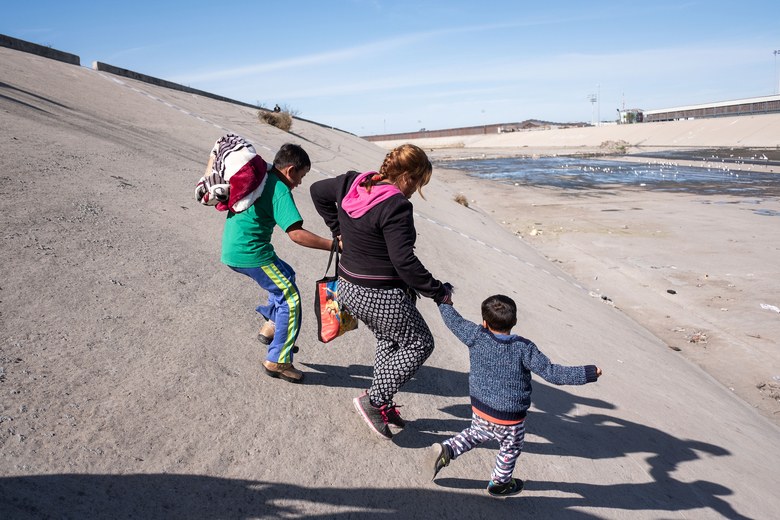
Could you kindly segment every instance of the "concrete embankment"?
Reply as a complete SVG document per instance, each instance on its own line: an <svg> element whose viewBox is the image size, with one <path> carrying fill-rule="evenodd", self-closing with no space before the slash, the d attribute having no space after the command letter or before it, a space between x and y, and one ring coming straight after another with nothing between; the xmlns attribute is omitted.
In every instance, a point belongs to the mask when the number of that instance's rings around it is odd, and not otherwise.
<svg viewBox="0 0 780 520"><path fill-rule="evenodd" d="M0 221L7 272L0 289L0 518L84 517L193 518L235 517L378 518L599 518L773 518L780 507L776 487L780 430L741 398L615 306L607 305L555 264L495 222L491 213L454 202L458 187L438 172L414 203L417 255L438 279L457 283L456 306L469 320L479 320L479 301L498 292L514 297L523 310L516 331L534 340L552 360L564 364L597 363L605 372L597 384L562 388L535 378L526 444L515 475L527 481L522 497L497 502L484 494L496 448L478 449L455 461L433 483L425 457L429 446L461 431L470 422L468 351L444 325L434 302L424 297L417 305L437 342L434 352L397 397L408 425L389 442L374 437L351 404L370 384L376 344L372 333L363 326L327 345L317 343L313 287L325 270L328 252L299 247L278 230L273 236L275 251L294 265L304 307L295 363L307 374L301 386L266 377L261 366L265 348L256 341L258 287L218 262L225 215L196 202L193 191L214 141L229 130L245 136L268 158L286 141L303 145L314 166L294 195L307 230L329 233L307 193L311 183L354 169L379 168L385 152L358 137L296 119L292 134L258 122L256 109L0 48L0 101L4 203ZM651 246L638 224L635 248L603 249L604 229L583 249L569 245L570 254L625 280L658 266L685 289L671 296L667 285L652 285L653 299L677 310L697 289L695 279L677 279L680 270L645 259ZM753 356L750 344L767 350L776 343L775 312L757 308L747 336L722 359L737 366ZM729 265L708 273L707 281L747 305L776 304L775 299L754 301L740 278L732 288ZM734 214L715 227L718 247L747 247L731 224L754 213L715 204L706 207ZM775 245L773 221L756 216L748 231ZM595 211L614 219L640 213L641 200L625 199L624 211ZM654 202L661 211L692 215L676 198ZM638 269L616 271L612 258L634 258ZM778 279L772 261L765 270L750 273L758 280ZM722 302L711 303L722 321ZM657 250L680 250L677 241ZM609 230L626 231L618 219ZM567 216L553 206L548 214ZM611 198L600 208L613 210Z"/></svg>
<svg viewBox="0 0 780 520"><path fill-rule="evenodd" d="M4 47L40 56L75 65L80 65L80 60L79 56L69 53L57 50L52 48L5 35L0 34L0 47Z"/></svg>

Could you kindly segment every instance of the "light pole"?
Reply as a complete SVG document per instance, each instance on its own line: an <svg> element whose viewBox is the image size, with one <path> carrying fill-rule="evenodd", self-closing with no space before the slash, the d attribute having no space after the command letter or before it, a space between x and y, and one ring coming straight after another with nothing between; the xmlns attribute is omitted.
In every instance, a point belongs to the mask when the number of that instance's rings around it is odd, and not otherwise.
<svg viewBox="0 0 780 520"><path fill-rule="evenodd" d="M595 94L589 94L587 99L591 102L592 106L592 121L595 126L595 105L599 97Z"/></svg>
<svg viewBox="0 0 780 520"><path fill-rule="evenodd" d="M780 94L780 75L778 75L777 61L777 57L779 53L780 55L780 50L774 50L773 52L774 56L775 68L775 73L776 85L777 85L776 89L776 93Z"/></svg>
<svg viewBox="0 0 780 520"><path fill-rule="evenodd" d="M598 84L597 87L597 126L600 126L600 84Z"/></svg>

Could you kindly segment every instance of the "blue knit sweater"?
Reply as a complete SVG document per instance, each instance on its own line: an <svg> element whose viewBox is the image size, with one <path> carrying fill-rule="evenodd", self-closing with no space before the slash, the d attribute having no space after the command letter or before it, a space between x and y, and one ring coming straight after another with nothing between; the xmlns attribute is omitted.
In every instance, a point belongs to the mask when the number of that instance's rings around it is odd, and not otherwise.
<svg viewBox="0 0 780 520"><path fill-rule="evenodd" d="M441 304L439 309L446 325L469 349L471 369L469 379L469 385L472 407L481 414L503 421L519 421L524 418L531 403L531 371L555 385L581 385L597 380L596 365L578 366L566 366L554 364L542 353L532 341L516 335L496 336L487 329L463 318L451 305Z"/></svg>

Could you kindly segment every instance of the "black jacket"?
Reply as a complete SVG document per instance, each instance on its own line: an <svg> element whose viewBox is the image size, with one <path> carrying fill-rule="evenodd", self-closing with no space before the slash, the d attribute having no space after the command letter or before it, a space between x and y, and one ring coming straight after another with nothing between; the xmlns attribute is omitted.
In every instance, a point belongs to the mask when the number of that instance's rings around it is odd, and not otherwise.
<svg viewBox="0 0 780 520"><path fill-rule="evenodd" d="M341 202L359 173L352 171L334 178L315 182L309 189L316 209L323 218L334 236L341 235L343 244L343 252L340 259L339 275L352 283L366 287L383 288L411 288L439 303L448 294L442 282L434 278L415 255L414 250L416 235L414 224L412 203L402 195L393 196L383 201L358 218L350 218L341 207Z"/></svg>

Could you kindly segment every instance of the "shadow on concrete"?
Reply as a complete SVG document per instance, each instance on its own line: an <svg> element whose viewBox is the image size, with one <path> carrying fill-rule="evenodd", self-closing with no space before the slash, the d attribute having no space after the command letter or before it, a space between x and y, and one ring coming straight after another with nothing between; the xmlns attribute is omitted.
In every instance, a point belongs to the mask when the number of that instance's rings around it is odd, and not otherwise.
<svg viewBox="0 0 780 520"><path fill-rule="evenodd" d="M8 96L0 94L0 99L4 99L32 109L49 114L47 111L35 106Z"/></svg>
<svg viewBox="0 0 780 520"><path fill-rule="evenodd" d="M534 421L533 432L547 438L552 444L529 443L526 451L536 456L550 454L587 458L629 457L633 453L642 453L649 467L648 482L595 485L584 482L557 482L526 480L524 494L503 501L462 491L484 489L491 467L485 467L484 479L464 479L447 477L445 469L431 486L399 489L376 489L369 483L362 489L329 487L327 482L312 482L302 485L191 475L159 474L107 475L61 474L0 478L0 518L28 519L51 518L142 518L146 519L283 518L323 519L328 518L511 518L526 517L586 519L602 517L582 510L587 507L618 510L683 512L708 508L727 518L745 518L721 498L733 493L725 486L707 481L681 482L671 475L680 463L697 459L700 452L713 456L729 455L727 451L709 444L676 438L652 428L599 414L576 417L555 417L556 407L564 400L572 402L563 392L547 389L542 403L558 400L552 411L534 412L528 419ZM416 429L426 421L414 421L399 438L415 439L429 435ZM446 410L460 417L470 413L469 405L457 405ZM462 418L442 427L460 429L469 423ZM522 460L526 453L520 459L516 476L524 478ZM545 492L565 493L566 496L538 496Z"/></svg>
<svg viewBox="0 0 780 520"><path fill-rule="evenodd" d="M648 481L639 483L622 483L611 485L595 485L584 482L562 482L526 481L523 505L536 504L545 511L549 502L555 502L557 509L564 510L577 507L679 512L707 508L726 518L748 518L736 512L722 497L734 494L729 488L717 483L706 481L684 482L675 478L682 463L695 461L701 457L726 456L731 453L719 446L694 440L676 438L663 431L623 419L600 413L573 415L579 405L609 409L614 407L603 401L574 396L556 387L542 384L537 381L534 385L534 407L527 417L526 432L547 442L526 441L515 475L523 479L523 457L553 455L559 460L573 457L593 460L606 459L624 459L632 464L646 465ZM477 481L440 478L435 483L447 488L470 489L483 487L493 467L485 467L484 481ZM547 491L562 492L570 496L553 498L527 495L531 493ZM480 448L489 447L497 452L497 443L486 443Z"/></svg>
<svg viewBox="0 0 780 520"><path fill-rule="evenodd" d="M581 406L611 411L615 406L603 400L579 396L535 379L533 383L533 408L529 413L526 425L528 436L515 473L518 478L528 478L519 508L558 518L591 518L588 514L567 510L571 508L611 508L623 510L680 512L708 508L727 518L747 518L736 512L722 497L733 494L730 489L720 484L707 481L683 482L674 477L681 464L694 461L701 457L726 456L731 453L719 446L689 439L679 439L661 430L602 413L582 413ZM416 393L463 398L463 403L440 409L451 417L444 419L425 418L409 421L403 433L395 436L393 442L401 448L424 448L458 433L470 424L471 412L468 395L468 374L424 365L411 381L402 387L402 393ZM647 482L595 485L584 482L555 482L535 481L523 472L523 457L556 456L556 461L574 457L596 461L604 459L624 459L633 466L638 463L647 466ZM307 372L307 384L365 389L370 383L372 367L364 365L342 366L306 364L310 368L319 372ZM484 467L484 475L475 475L476 479L449 478L444 469L433 485L454 490L474 490L484 488L493 467ZM566 497L528 496L532 493L548 491L567 493ZM497 451L497 443L486 443L478 448ZM450 495L430 500L454 500ZM398 499L388 497L388 503L397 503ZM400 490L401 495L412 490ZM421 499L421 507L428 501Z"/></svg>
<svg viewBox="0 0 780 520"><path fill-rule="evenodd" d="M47 518L140 519L287 518L323 519L328 518L503 518L533 517L550 518L601 518L599 515L573 509L591 507L634 511L643 510L677 512L709 507L728 518L744 518L718 497L731 494L727 488L706 481L604 485L570 482L526 481L524 494L502 500L471 494L462 494L461 490L482 490L486 484L484 480L440 477L434 486L424 488L378 489L367 486L362 489L327 487L327 483L311 482L305 485L278 484L270 482L191 475L160 474L107 475L55 474L0 478L0 517L21 520ZM566 497L545 497L537 494L546 491L566 492Z"/></svg>
<svg viewBox="0 0 780 520"><path fill-rule="evenodd" d="M375 489L329 488L326 483L309 482L305 485L292 485L269 482L190 475L157 474L112 475L61 474L23 477L0 478L0 517L19 520L49 518L121 519L125 518L154 519L274 518L436 518L443 502L451 509L453 502L476 513L475 503L482 502L481 511L501 505L487 503L488 497L481 500L444 490L428 489ZM497 510L498 518L510 518L511 508L505 508L504 514Z"/></svg>
<svg viewBox="0 0 780 520"><path fill-rule="evenodd" d="M67 105L62 104L51 99L38 95L28 91L0 81L0 89L4 89L13 90L45 102L51 104L58 106L62 108L69 109ZM2 96L2 97L10 100L15 101L26 106L39 110L41 109L10 97Z"/></svg>
<svg viewBox="0 0 780 520"><path fill-rule="evenodd" d="M425 394L448 397L463 397L468 403L468 374L424 365L418 371L413 378L402 387L401 393L412 393ZM369 365L360 365L354 364L345 366L310 363L299 363L311 370L306 371L304 384L322 386L351 388L363 390L370 386L373 372L373 367Z"/></svg>

